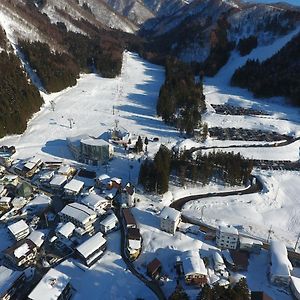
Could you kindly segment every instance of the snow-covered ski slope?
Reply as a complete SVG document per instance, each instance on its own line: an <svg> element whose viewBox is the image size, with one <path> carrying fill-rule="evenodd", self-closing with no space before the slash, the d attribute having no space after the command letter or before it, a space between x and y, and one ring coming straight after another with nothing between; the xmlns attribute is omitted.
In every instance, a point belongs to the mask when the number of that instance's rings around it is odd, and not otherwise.
<svg viewBox="0 0 300 300"><path fill-rule="evenodd" d="M156 103L159 90L164 78L164 69L141 60L137 55L125 52L122 71L119 77L112 79L106 79L94 74L86 74L81 76L76 86L57 93L48 95L44 94L45 104L37 114L29 121L27 130L21 135L7 137L1 140L2 144L16 145L18 158L26 158L35 155L43 157L55 157L63 159L73 159L66 146L66 138L84 134L98 137L108 130L114 127L117 119L119 127L123 127L132 133L152 137L158 137L164 140L173 139L179 135L175 130L165 125L161 120L156 117ZM54 104L54 112L52 109L51 100Z"/></svg>

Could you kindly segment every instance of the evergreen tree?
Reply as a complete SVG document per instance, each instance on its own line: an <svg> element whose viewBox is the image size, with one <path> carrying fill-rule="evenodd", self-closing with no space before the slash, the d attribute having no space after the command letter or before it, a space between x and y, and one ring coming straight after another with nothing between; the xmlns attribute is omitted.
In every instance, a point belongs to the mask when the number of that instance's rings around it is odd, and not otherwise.
<svg viewBox="0 0 300 300"><path fill-rule="evenodd" d="M137 141L135 145L135 152L138 153L142 152L143 150L143 142L140 136L139 136Z"/></svg>

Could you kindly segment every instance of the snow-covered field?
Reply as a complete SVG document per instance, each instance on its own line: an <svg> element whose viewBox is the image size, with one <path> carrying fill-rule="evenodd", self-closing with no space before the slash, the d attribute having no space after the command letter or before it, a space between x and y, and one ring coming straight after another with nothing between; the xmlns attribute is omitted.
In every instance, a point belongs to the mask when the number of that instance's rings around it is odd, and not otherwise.
<svg viewBox="0 0 300 300"><path fill-rule="evenodd" d="M262 238L267 239L268 231L271 226L273 231L272 237L280 239L286 242L289 246L294 247L299 232L300 218L300 204L298 196L300 192L299 179L300 173L287 171L262 171L258 173L260 178L264 184L264 190L258 194L241 195L222 197L216 197L192 201L186 204L183 209L183 214L196 220L200 220L200 211L203 211L203 222L216 226L221 223L231 224L239 227L241 231Z"/></svg>

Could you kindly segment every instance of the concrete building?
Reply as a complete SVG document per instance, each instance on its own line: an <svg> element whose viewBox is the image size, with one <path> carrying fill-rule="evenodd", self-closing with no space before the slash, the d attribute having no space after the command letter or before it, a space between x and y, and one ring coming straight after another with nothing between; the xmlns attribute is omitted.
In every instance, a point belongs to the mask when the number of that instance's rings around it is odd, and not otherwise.
<svg viewBox="0 0 300 300"><path fill-rule="evenodd" d="M173 208L169 207L164 207L160 214L160 226L161 230L165 231L172 234L175 234L177 227L181 220L181 216L180 212Z"/></svg>
<svg viewBox="0 0 300 300"><path fill-rule="evenodd" d="M238 244L239 236L238 230L231 225L220 225L216 233L216 242L217 246L223 249L236 249Z"/></svg>
<svg viewBox="0 0 300 300"><path fill-rule="evenodd" d="M23 271L15 271L8 268L4 266L0 266L0 299L4 300L8 300L13 299L15 295L18 290L22 289L25 279L25 275Z"/></svg>
<svg viewBox="0 0 300 300"><path fill-rule="evenodd" d="M11 236L17 241L18 241L27 237L30 233L30 228L24 220L21 220L8 226L8 230Z"/></svg>
<svg viewBox="0 0 300 300"><path fill-rule="evenodd" d="M278 240L272 240L270 244L270 280L272 284L282 286L289 286L290 282L290 276L291 278L290 272L293 268L291 263L288 258L287 248L283 242Z"/></svg>
<svg viewBox="0 0 300 300"><path fill-rule="evenodd" d="M37 245L29 239L24 239L26 240L19 241L11 247L7 248L3 253L4 253L4 257L17 267L26 267L33 263L35 260L37 255L38 249Z"/></svg>
<svg viewBox="0 0 300 300"><path fill-rule="evenodd" d="M76 160L87 164L99 166L108 162L113 157L114 149L112 145L104 140L100 139L93 138L86 135L82 135L77 137L69 138L67 140L68 145Z"/></svg>
<svg viewBox="0 0 300 300"><path fill-rule="evenodd" d="M112 201L108 199L106 199L100 195L92 193L82 199L81 198L81 203L82 203L94 211L98 213L103 214L107 209L111 207Z"/></svg>
<svg viewBox="0 0 300 300"><path fill-rule="evenodd" d="M94 230L94 224L97 219L97 214L92 210L86 206L82 204L78 203L70 203L64 207L62 211L59 212L60 220L64 223L71 222L75 225L80 227L82 232L81 236L82 235L86 233L91 234L89 235L93 234Z"/></svg>
<svg viewBox="0 0 300 300"><path fill-rule="evenodd" d="M83 262L86 266L90 267L92 265L98 260L100 259L106 249L107 244L106 240L101 232L99 232L87 240L76 248L76 251L79 257Z"/></svg>
<svg viewBox="0 0 300 300"><path fill-rule="evenodd" d="M75 197L80 194L84 186L84 182L76 179L72 179L71 181L67 183L64 187L64 192L66 196L71 197Z"/></svg>
<svg viewBox="0 0 300 300"><path fill-rule="evenodd" d="M65 274L55 269L50 269L28 296L28 300L69 300L72 295L72 289L70 284L71 278Z"/></svg>
<svg viewBox="0 0 300 300"><path fill-rule="evenodd" d="M106 234L114 230L118 227L118 219L114 213L112 211L112 213L108 215L105 219L100 222L100 229L102 233Z"/></svg>
<svg viewBox="0 0 300 300"><path fill-rule="evenodd" d="M142 238L140 232L141 231L137 228L127 228L127 253L130 259L133 260L137 259L138 255L139 256L142 246Z"/></svg>
<svg viewBox="0 0 300 300"><path fill-rule="evenodd" d="M208 275L207 270L203 261L200 257L198 251L189 251L191 250L184 252L182 255L182 261L185 279L186 284L191 285L202 286L206 284L207 282L207 277Z"/></svg>

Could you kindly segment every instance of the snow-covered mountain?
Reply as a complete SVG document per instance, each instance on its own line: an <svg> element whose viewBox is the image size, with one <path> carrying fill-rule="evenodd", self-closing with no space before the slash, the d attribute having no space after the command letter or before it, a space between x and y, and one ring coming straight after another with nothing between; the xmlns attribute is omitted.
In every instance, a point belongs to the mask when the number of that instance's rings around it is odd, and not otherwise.
<svg viewBox="0 0 300 300"><path fill-rule="evenodd" d="M258 45L264 45L269 44L281 36L289 32L299 26L300 16L300 10L296 7L279 4L257 4L245 3L238 0L194 0L188 5L184 6L171 15L160 18L151 19L144 23L142 30L142 34L153 38L159 40L159 44L163 45L162 51L173 54L186 61L204 61L209 55L211 50L220 39L233 45L238 43L240 39L245 39L251 36L255 36L258 41Z"/></svg>

